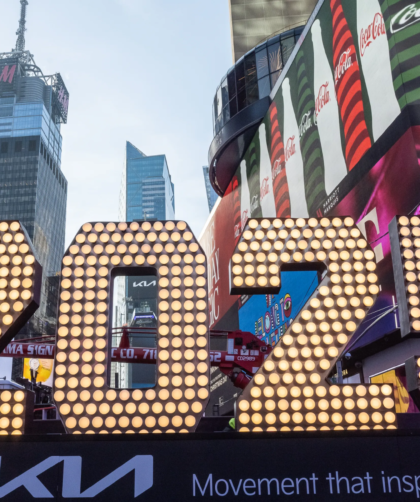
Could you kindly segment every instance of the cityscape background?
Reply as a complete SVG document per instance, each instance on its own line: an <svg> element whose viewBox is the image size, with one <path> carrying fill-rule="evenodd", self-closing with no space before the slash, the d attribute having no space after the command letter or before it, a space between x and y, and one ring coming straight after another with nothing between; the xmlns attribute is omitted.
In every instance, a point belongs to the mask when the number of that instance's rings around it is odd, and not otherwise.
<svg viewBox="0 0 420 502"><path fill-rule="evenodd" d="M207 161L207 152L212 139L212 125L211 112L215 89L232 61L228 0L215 0L210 3L187 0L180 2L140 0L89 0L89 8L80 0L63 3L45 0L29 3L27 16L26 49L31 51L44 74L61 73L70 93L69 120L62 130L63 138L62 169L68 181L66 247L85 221L111 221L117 219L121 178L125 157L125 141L130 141L148 156L165 154L175 188L176 219L186 219L198 237L209 214L202 168ZM0 0L1 17L0 46L3 52L15 46L19 15L19 1Z"/></svg>

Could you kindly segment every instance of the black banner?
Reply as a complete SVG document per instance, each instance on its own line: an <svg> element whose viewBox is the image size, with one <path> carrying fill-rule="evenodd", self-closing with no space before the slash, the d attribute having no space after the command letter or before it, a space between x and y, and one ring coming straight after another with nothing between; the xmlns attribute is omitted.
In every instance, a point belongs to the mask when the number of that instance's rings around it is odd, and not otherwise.
<svg viewBox="0 0 420 502"><path fill-rule="evenodd" d="M0 500L25 502L35 500L74 500L163 502L212 500L237 501L249 500L254 501L286 500L295 501L350 501L383 502L412 501L420 499L419 433L370 431L351 434L343 432L325 433L245 434L150 436L100 436L10 437L1 439Z"/></svg>

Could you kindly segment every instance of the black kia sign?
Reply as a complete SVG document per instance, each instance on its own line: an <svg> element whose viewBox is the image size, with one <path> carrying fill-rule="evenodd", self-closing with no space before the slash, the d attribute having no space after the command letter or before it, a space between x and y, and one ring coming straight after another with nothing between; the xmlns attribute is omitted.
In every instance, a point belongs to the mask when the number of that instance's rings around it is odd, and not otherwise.
<svg viewBox="0 0 420 502"><path fill-rule="evenodd" d="M128 296L134 300L141 299L151 299L155 300L157 297L157 276L130 276L127 278L128 284Z"/></svg>
<svg viewBox="0 0 420 502"><path fill-rule="evenodd" d="M420 433L376 432L361 433L305 433L237 435L233 434L154 436L87 436L81 437L67 436L0 438L0 499L23 502L37 500L71 500L160 502L221 500L226 501L263 501L276 500L333 502L339 500L375 502L420 500L420 464L418 460Z"/></svg>

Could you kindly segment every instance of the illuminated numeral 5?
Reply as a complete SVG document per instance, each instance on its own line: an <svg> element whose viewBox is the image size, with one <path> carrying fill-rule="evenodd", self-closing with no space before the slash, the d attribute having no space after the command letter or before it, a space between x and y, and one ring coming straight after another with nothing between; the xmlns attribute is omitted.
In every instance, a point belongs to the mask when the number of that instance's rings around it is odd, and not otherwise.
<svg viewBox="0 0 420 502"><path fill-rule="evenodd" d="M169 221L149 223L87 223L81 229L63 259L58 336L55 364L54 397L67 431L71 433L110 433L185 432L194 431L208 401L209 368L207 296L206 280L207 276L206 258L186 223ZM125 270L127 274L140 267L152 268L158 279L157 386L144 392L140 390L113 390L108 387L110 362L112 314L110 302L111 282L117 270Z"/></svg>
<svg viewBox="0 0 420 502"><path fill-rule="evenodd" d="M231 294L257 294L278 293L280 285L280 270L294 270L323 267L328 271L320 285L242 394L237 403L237 426L240 431L308 430L397 428L392 386L388 385L329 385L326 379L379 292L374 255L351 218L317 219L280 219L249 220L235 251L231 263Z"/></svg>

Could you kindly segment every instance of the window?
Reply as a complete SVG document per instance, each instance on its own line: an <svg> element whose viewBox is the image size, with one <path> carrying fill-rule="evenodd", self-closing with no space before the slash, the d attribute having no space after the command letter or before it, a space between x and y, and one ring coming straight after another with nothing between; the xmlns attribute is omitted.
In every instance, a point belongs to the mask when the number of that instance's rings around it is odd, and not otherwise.
<svg viewBox="0 0 420 502"><path fill-rule="evenodd" d="M230 117L233 117L237 112L237 108L236 97L232 99L229 104L230 112Z"/></svg>
<svg viewBox="0 0 420 502"><path fill-rule="evenodd" d="M287 65L286 64L292 53L294 49L295 45L294 37L290 37L282 41L281 50L282 51L282 55L283 65Z"/></svg>
<svg viewBox="0 0 420 502"><path fill-rule="evenodd" d="M5 142L1 143L1 153L4 154L8 153L8 142Z"/></svg>
<svg viewBox="0 0 420 502"><path fill-rule="evenodd" d="M269 72L267 51L265 47L263 50L256 53L256 61L258 78L260 78L265 77Z"/></svg>
<svg viewBox="0 0 420 502"><path fill-rule="evenodd" d="M245 68L246 82L247 84L252 81L253 81L257 78L256 63L255 53L253 51L252 53L245 57Z"/></svg>
<svg viewBox="0 0 420 502"><path fill-rule="evenodd" d="M13 104L14 104L14 97L7 97L3 98L0 98L0 105Z"/></svg>
<svg viewBox="0 0 420 502"><path fill-rule="evenodd" d="M29 143L29 151L36 151L37 141L35 140L30 140Z"/></svg>
<svg viewBox="0 0 420 502"><path fill-rule="evenodd" d="M229 100L232 100L236 95L235 75L235 74L234 70L231 70L227 77L228 83Z"/></svg>
<svg viewBox="0 0 420 502"><path fill-rule="evenodd" d="M157 344L156 340L157 320L157 277L153 268L138 268L137 273L143 275L118 275L125 274L127 269L121 268L113 279L112 336L112 348L123 348L127 363L111 363L111 377L110 386L116 388L150 388L156 386L156 354ZM130 359L134 360L134 348L144 348L143 359L145 363L129 363ZM128 326L125 331L122 326Z"/></svg>
<svg viewBox="0 0 420 502"><path fill-rule="evenodd" d="M278 79L280 75L280 71L278 71L276 72L271 74L271 85L273 89L275 85L276 84Z"/></svg>
<svg viewBox="0 0 420 502"><path fill-rule="evenodd" d="M282 64L280 52L280 45L281 44L277 43L268 47L268 61L269 63L270 73L273 73L280 70L282 68Z"/></svg>
<svg viewBox="0 0 420 502"><path fill-rule="evenodd" d="M22 152L23 148L23 146L22 141L16 141L15 144L15 153L19 153Z"/></svg>
<svg viewBox="0 0 420 502"><path fill-rule="evenodd" d="M270 83L270 78L268 75L258 81L259 95L259 99L261 99L269 95L271 90Z"/></svg>
<svg viewBox="0 0 420 502"><path fill-rule="evenodd" d="M9 117L13 116L13 107L4 107L0 108L0 117Z"/></svg>
<svg viewBox="0 0 420 502"><path fill-rule="evenodd" d="M235 70L236 74L236 85L237 91L238 93L245 88L245 76L244 63L242 60L241 62L236 64Z"/></svg>
<svg viewBox="0 0 420 502"><path fill-rule="evenodd" d="M221 87L222 101L222 106L224 107L228 104L229 100L228 84L227 77L223 82Z"/></svg>

